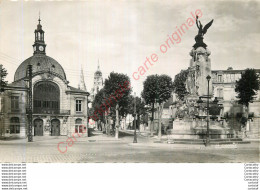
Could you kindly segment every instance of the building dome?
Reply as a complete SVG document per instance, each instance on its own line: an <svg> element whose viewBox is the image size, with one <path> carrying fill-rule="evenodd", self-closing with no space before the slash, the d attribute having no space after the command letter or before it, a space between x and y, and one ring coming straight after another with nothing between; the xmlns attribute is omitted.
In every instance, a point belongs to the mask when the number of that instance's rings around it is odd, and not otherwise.
<svg viewBox="0 0 260 190"><path fill-rule="evenodd" d="M99 63L98 61L98 66L97 71L93 74L96 76L102 76L102 72L101 72Z"/></svg>
<svg viewBox="0 0 260 190"><path fill-rule="evenodd" d="M95 72L95 76L96 75L102 76L102 72L98 70Z"/></svg>
<svg viewBox="0 0 260 190"><path fill-rule="evenodd" d="M31 64L32 66L32 72L33 76L44 73L50 73L66 81L66 75L63 68L62 67L57 61L50 57L45 55L46 54L36 54L23 61L17 69L14 76L14 81L18 81L25 78L26 76L28 65Z"/></svg>

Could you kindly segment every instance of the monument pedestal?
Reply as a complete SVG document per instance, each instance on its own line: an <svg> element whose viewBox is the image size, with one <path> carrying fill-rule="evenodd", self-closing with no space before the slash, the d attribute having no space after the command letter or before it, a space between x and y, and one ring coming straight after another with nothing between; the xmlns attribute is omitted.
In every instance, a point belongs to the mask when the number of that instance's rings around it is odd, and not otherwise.
<svg viewBox="0 0 260 190"><path fill-rule="evenodd" d="M170 140L177 139L205 139L206 137L207 127L206 116L200 119L191 119L177 120L173 122L173 129L169 130L168 131L168 139L172 139ZM234 138L235 136L235 131L230 129L224 125L223 121L210 121L209 124L209 129L210 139L223 139Z"/></svg>

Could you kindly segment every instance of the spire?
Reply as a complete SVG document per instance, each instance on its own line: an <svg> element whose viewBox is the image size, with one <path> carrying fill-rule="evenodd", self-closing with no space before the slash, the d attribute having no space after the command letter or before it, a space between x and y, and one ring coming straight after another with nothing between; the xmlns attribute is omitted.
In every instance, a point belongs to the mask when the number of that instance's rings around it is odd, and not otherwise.
<svg viewBox="0 0 260 190"><path fill-rule="evenodd" d="M97 70L100 71L100 67L99 60L98 58L98 66Z"/></svg>
<svg viewBox="0 0 260 190"><path fill-rule="evenodd" d="M42 26L40 22L41 22L40 15L40 11L39 13L39 17L38 22L39 22L37 26L37 30L40 31L42 30Z"/></svg>
<svg viewBox="0 0 260 190"><path fill-rule="evenodd" d="M39 12L39 17L38 22L39 20L39 26L40 24L40 20L41 22L40 15L40 10Z"/></svg>
<svg viewBox="0 0 260 190"><path fill-rule="evenodd" d="M82 66L81 64L81 68L80 81L78 87L81 91L82 90L86 91L86 87L84 79L84 75Z"/></svg>

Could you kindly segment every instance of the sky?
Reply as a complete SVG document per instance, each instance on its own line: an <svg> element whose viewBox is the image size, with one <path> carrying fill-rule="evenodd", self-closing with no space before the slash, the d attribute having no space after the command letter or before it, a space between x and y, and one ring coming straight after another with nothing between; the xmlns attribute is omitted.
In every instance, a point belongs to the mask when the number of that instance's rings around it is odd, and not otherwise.
<svg viewBox="0 0 260 190"><path fill-rule="evenodd" d="M181 42L168 48L166 53L160 52L160 47L167 39L174 32L194 14L199 9L202 13L200 20L203 25L214 19L213 23L204 36L204 41L211 52L211 66L213 70L222 70L231 67L235 69L255 68L259 70L260 51L259 34L260 18L259 1L199 1L189 0L176 1L143 0L121 1L117 0L103 1L4 1L0 2L0 62L8 71L7 81L12 82L16 69L24 60L33 55L34 31L37 25L40 11L42 28L45 32L46 54L59 62L64 69L71 86L77 87L80 79L80 70L83 66L85 80L88 92L93 86L94 73L99 60L101 70L105 80L111 71L127 74L130 78L133 91L139 95L143 87L143 82L147 76L154 74L167 74L173 78L183 69L187 69L191 58L189 54L195 42L194 38L197 34L198 30L195 24L188 29L181 37ZM158 60L137 80L133 79L132 72L138 72L138 68L143 65L147 57L151 57L154 53L158 55Z"/></svg>

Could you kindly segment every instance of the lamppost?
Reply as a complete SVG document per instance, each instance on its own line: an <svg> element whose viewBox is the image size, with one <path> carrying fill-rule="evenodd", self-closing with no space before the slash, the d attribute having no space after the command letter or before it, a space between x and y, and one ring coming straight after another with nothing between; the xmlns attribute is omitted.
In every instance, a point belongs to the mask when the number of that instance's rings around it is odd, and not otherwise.
<svg viewBox="0 0 260 190"><path fill-rule="evenodd" d="M32 142L33 141L32 130L32 122L33 118L32 113L32 65L30 65L32 64L28 65L28 70L29 82L28 97L28 102L29 108L28 106L29 110L27 111L29 111L28 116L28 142Z"/></svg>
<svg viewBox="0 0 260 190"><path fill-rule="evenodd" d="M209 146L210 141L209 134L209 97L210 99L209 94L209 83L211 78L209 74L206 78L208 82L208 86L207 101L207 128L206 137L206 141L205 146Z"/></svg>
<svg viewBox="0 0 260 190"><path fill-rule="evenodd" d="M32 128L32 122L33 118L32 111L33 113L32 108L32 65L28 65L28 70L27 77L24 81L28 83L27 86L27 101L28 109L27 107L28 119L28 142L32 142L33 141Z"/></svg>
<svg viewBox="0 0 260 190"><path fill-rule="evenodd" d="M134 93L134 127L135 129L134 134L134 138L133 143L137 143L137 139L136 128L136 93Z"/></svg>
<svg viewBox="0 0 260 190"><path fill-rule="evenodd" d="M89 99L88 98L90 94L88 92L87 96L87 100L86 98L87 103L87 109L86 107L87 111L86 109L87 113L86 116L87 120L87 124L86 122L87 125L86 127L87 135L88 136L89 136L88 132L89 130L89 105L88 104L91 103Z"/></svg>
<svg viewBox="0 0 260 190"><path fill-rule="evenodd" d="M27 106L26 111L28 114L28 129L27 127L28 133L28 142L32 142L33 141L32 128L33 115L32 104L32 66L30 63L27 68L27 76L24 80L26 83L26 88L17 88L17 90L26 91L27 91Z"/></svg>

